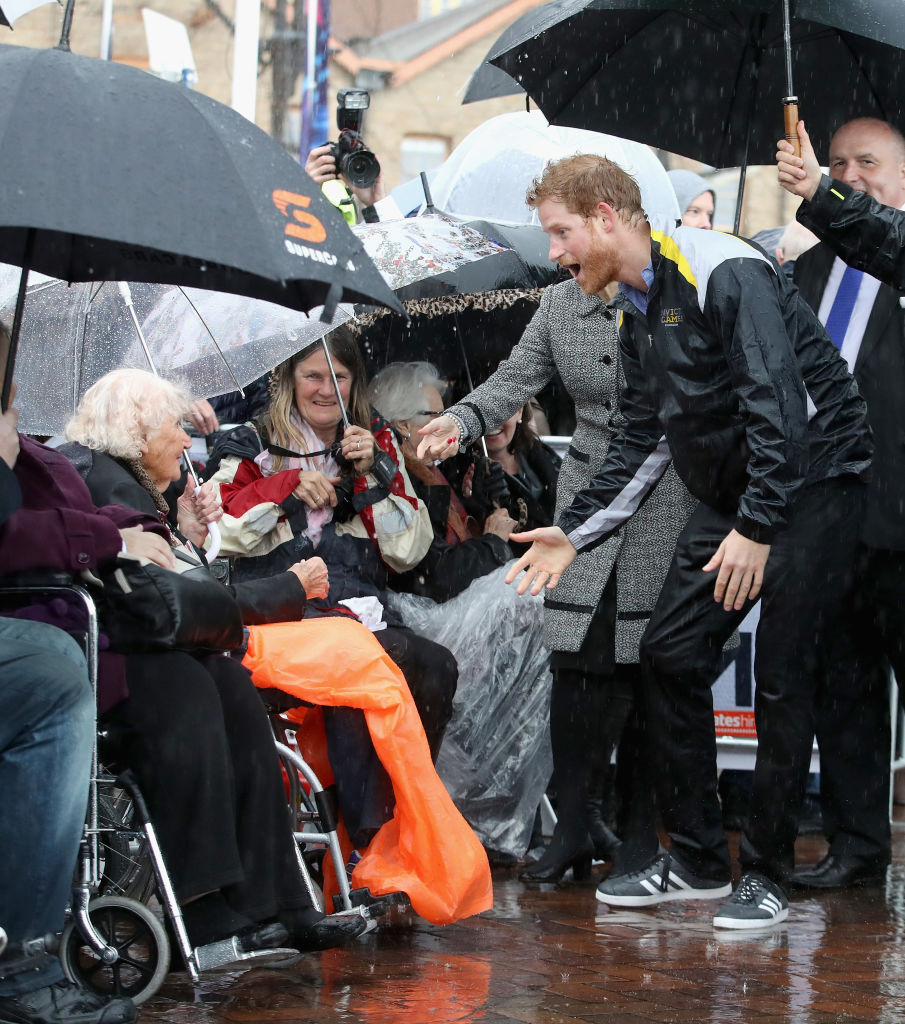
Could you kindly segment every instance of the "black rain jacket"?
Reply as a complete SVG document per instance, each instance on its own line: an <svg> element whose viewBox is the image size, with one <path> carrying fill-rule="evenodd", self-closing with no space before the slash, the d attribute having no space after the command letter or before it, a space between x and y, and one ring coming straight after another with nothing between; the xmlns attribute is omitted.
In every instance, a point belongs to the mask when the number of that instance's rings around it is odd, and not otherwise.
<svg viewBox="0 0 905 1024"><path fill-rule="evenodd" d="M905 212L878 202L871 197L824 175L816 193L809 202L802 202L796 218L812 231L846 263L865 272L897 290L905 290Z"/></svg>
<svg viewBox="0 0 905 1024"><path fill-rule="evenodd" d="M620 316L620 341L626 384L621 408L627 422L613 440L600 472L561 515L558 523L578 550L601 542L640 506L672 456L679 476L696 499L735 518L735 530L753 540L767 544L786 524L794 497L802 485L846 474L863 474L869 466L872 448L864 403L843 359L793 285L758 248L730 235L682 226L663 231L653 229L651 243L653 276L645 315L621 292L612 304Z"/></svg>

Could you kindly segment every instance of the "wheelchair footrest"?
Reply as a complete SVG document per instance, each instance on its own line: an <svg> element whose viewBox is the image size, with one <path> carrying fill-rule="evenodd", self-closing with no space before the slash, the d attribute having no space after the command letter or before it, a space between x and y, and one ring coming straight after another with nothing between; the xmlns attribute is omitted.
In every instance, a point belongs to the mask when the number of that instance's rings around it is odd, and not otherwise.
<svg viewBox="0 0 905 1024"><path fill-rule="evenodd" d="M376 896L372 894L367 886L350 890L349 896L352 907L360 907L365 908L371 917L384 915L392 907L406 907L410 905L408 897L404 892L398 891ZM333 900L334 912L341 912L344 908L341 894L333 894Z"/></svg>
<svg viewBox="0 0 905 1024"><path fill-rule="evenodd" d="M236 962L257 959L263 956L269 956L280 955L298 957L298 952L294 949L278 947L251 951L245 951L236 936L195 948L193 952L197 969L201 972L228 965Z"/></svg>

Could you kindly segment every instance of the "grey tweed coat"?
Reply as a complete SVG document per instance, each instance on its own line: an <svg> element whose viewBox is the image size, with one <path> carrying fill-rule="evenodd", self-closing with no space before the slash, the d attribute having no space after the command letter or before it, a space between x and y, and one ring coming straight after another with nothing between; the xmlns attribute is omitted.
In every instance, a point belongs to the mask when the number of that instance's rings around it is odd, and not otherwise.
<svg viewBox="0 0 905 1024"><path fill-rule="evenodd" d="M574 494L586 486L600 467L615 430L620 426L619 401L623 383L615 321L600 298L585 295L572 280L545 289L537 312L517 345L487 381L449 411L460 417L471 440L505 421L550 381L557 370L575 403L577 424L568 453L564 456L557 487L556 514L571 503ZM593 549L580 552L557 586L545 599L545 644L550 650L574 652L579 649L605 585L618 560L617 593L616 662L624 664L638 662L638 646L671 560L675 541L696 503L670 466L644 505L618 532Z"/></svg>

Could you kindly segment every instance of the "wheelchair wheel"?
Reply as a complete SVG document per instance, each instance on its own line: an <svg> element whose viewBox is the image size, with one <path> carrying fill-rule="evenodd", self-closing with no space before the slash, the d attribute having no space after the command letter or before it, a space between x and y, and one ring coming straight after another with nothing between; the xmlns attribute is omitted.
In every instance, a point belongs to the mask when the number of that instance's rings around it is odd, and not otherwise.
<svg viewBox="0 0 905 1024"><path fill-rule="evenodd" d="M62 935L59 954L63 969L68 978L104 995L128 996L138 1005L155 994L168 974L170 959L170 947L163 925L147 907L135 901L115 896L103 896L90 901L88 913L93 926L107 943L118 950L119 958L114 964L105 964L84 939L74 921L67 923Z"/></svg>
<svg viewBox="0 0 905 1024"><path fill-rule="evenodd" d="M101 829L100 844L102 867L99 894L127 897L146 904L156 889L156 881L145 836L134 820L134 810L131 799L125 791L112 787L102 787L98 793L98 824Z"/></svg>

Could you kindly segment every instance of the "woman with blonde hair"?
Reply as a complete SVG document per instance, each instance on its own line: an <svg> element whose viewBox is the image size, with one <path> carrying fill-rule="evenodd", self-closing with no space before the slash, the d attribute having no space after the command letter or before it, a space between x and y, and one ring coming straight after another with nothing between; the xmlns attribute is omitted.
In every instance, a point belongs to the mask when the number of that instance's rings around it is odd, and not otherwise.
<svg viewBox="0 0 905 1024"><path fill-rule="evenodd" d="M417 566L429 549L434 533L425 507L415 494L390 425L369 406L365 366L355 337L344 327L326 336L336 378L335 386L321 342L307 347L276 368L270 380L271 403L266 415L227 434L215 447L211 460L217 468L212 478L223 500L222 553L233 556L235 580L256 579L284 569L296 559L319 555L330 571L330 607L315 601L308 613L336 613L336 605L351 600L353 611L367 607L382 622L374 636L404 674L422 722L432 756L436 758L452 708L458 673L455 660L447 649L408 630L388 608L385 591L390 577ZM391 812L388 804L367 797L380 765L371 765L356 783L358 800L348 799L344 809L351 834L363 843ZM359 715L360 728L353 750L359 751L367 737ZM347 809L355 802L361 807L357 829ZM344 428L337 387L351 424ZM343 737L355 735L351 720L343 722Z"/></svg>

